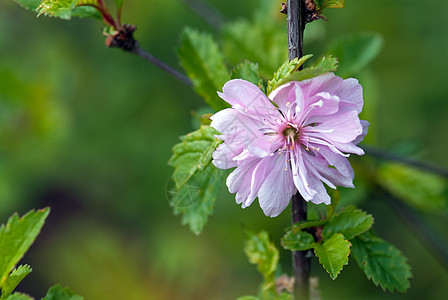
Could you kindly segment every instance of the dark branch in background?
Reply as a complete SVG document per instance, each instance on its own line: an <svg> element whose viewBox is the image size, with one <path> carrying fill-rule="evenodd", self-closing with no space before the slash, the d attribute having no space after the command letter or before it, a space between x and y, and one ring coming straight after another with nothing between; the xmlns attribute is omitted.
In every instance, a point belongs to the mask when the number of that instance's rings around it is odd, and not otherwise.
<svg viewBox="0 0 448 300"><path fill-rule="evenodd" d="M362 146L366 154L382 159L388 160L395 161L411 166L419 168L429 172L437 174L448 178L448 170L442 167L436 165L421 161L391 153L375 147L363 145Z"/></svg>
<svg viewBox="0 0 448 300"><path fill-rule="evenodd" d="M406 205L383 189L379 188L385 196L380 198L385 198L387 203L403 221L408 225L407 228L412 229L412 233L415 233L417 237L428 252L434 254L434 256L443 266L445 271L448 272L448 245L442 238L442 236L435 227L430 224L424 217L413 209Z"/></svg>
<svg viewBox="0 0 448 300"><path fill-rule="evenodd" d="M211 27L216 29L220 29L225 20L225 18L218 10L213 7L208 3L201 0L180 0L195 13L206 21Z"/></svg>
<svg viewBox="0 0 448 300"><path fill-rule="evenodd" d="M289 59L300 58L303 56L303 37L305 25L304 3L300 0L288 0L286 7L288 30L288 45ZM310 287L309 285L311 256L308 249L308 251L293 251L292 255L294 276L294 299L299 300L309 300L310 294ZM292 204L292 224L306 220L307 214L307 204L298 191L291 199Z"/></svg>
<svg viewBox="0 0 448 300"><path fill-rule="evenodd" d="M152 55L140 47L137 41L134 39L133 34L136 29L136 26L126 24L121 27L119 31L113 35L107 36L106 41L106 47L116 47L128 52L134 53L149 62L153 64L162 70L168 73L180 81L189 86L193 85L190 79L186 76Z"/></svg>

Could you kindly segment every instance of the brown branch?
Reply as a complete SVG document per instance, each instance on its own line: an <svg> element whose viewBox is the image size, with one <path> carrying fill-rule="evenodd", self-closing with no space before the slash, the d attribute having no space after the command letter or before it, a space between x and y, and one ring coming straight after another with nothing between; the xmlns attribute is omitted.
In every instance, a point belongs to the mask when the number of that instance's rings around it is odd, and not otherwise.
<svg viewBox="0 0 448 300"><path fill-rule="evenodd" d="M288 39L289 59L300 58L303 56L303 37L305 25L304 4L301 0L288 0L286 8L287 13L288 33ZM309 251L294 251L292 255L295 281L294 286L294 299L299 300L309 300L310 255ZM292 197L292 223L294 224L306 219L307 212L306 207L307 204L298 191L297 194Z"/></svg>

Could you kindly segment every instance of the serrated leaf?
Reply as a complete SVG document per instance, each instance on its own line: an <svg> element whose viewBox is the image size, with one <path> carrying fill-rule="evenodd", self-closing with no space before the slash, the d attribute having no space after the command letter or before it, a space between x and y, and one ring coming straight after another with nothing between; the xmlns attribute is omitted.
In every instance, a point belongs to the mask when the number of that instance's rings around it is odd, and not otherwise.
<svg viewBox="0 0 448 300"><path fill-rule="evenodd" d="M388 163L383 165L379 168L378 175L378 180L380 185L396 197L410 205L420 210L429 212L446 211L447 203L445 196L448 187L447 182L445 179L437 175L429 173L398 163Z"/></svg>
<svg viewBox="0 0 448 300"><path fill-rule="evenodd" d="M282 238L281 241L281 245L286 249L293 251L304 251L310 249L314 246L314 238L310 233L303 231L295 232L291 230L292 231L288 231Z"/></svg>
<svg viewBox="0 0 448 300"><path fill-rule="evenodd" d="M318 10L321 10L325 8L344 8L345 6L345 0L314 0L315 3Z"/></svg>
<svg viewBox="0 0 448 300"><path fill-rule="evenodd" d="M170 197L170 201L176 215L182 214L182 224L187 225L188 224L191 231L197 235L201 233L208 220L208 217L212 215L214 211L214 205L218 196L223 180L223 176L222 171L213 166L209 166L208 168L194 175L181 189L176 192L172 192L172 197Z"/></svg>
<svg viewBox="0 0 448 300"><path fill-rule="evenodd" d="M324 74L329 72L333 72L337 70L338 66L338 59L332 56L325 56L327 57L322 57L320 61L316 65L296 72L290 77L290 81L300 81L316 77Z"/></svg>
<svg viewBox="0 0 448 300"><path fill-rule="evenodd" d="M13 294L4 299L5 300L34 300L33 298L28 295L21 293L19 293L17 292Z"/></svg>
<svg viewBox="0 0 448 300"><path fill-rule="evenodd" d="M15 269L14 269L5 281L1 287L2 293L1 292L1 297L0 299L3 299L9 296L14 290L17 286L28 274L32 272L32 270L30 266L26 265L22 265Z"/></svg>
<svg viewBox="0 0 448 300"><path fill-rule="evenodd" d="M292 80L291 78L295 72L299 69L299 67L303 65L305 61L312 57L312 55L306 55L300 58L294 59L286 62L275 72L272 80L268 81L267 92L268 95L278 87Z"/></svg>
<svg viewBox="0 0 448 300"><path fill-rule="evenodd" d="M257 264L258 270L264 277L267 283L272 283L274 280L274 273L277 267L279 259L279 251L272 241L271 241L267 232L265 231L261 231L257 233L247 230L246 231L246 239L244 247L244 250L251 264Z"/></svg>
<svg viewBox="0 0 448 300"><path fill-rule="evenodd" d="M67 287L63 288L60 284L54 286L49 289L46 295L42 300L82 300L85 299L81 296L77 295Z"/></svg>
<svg viewBox="0 0 448 300"><path fill-rule="evenodd" d="M341 233L346 239L350 240L355 237L365 232L371 228L373 224L373 217L362 210L356 209L353 207L349 207L344 210L334 215L326 225L323 230L322 235L325 237L329 237L336 233Z"/></svg>
<svg viewBox="0 0 448 300"><path fill-rule="evenodd" d="M175 168L172 178L173 185L168 188L167 194L176 214L183 214L182 219L182 224L188 224L190 228L195 234L199 234L203 229L209 217L213 213L214 205L220 189L222 176L221 171L211 165L213 151L217 148L221 141L213 136L218 133L215 129L209 126L202 125L200 129L193 132L185 136L181 137L182 142L173 147L173 155L169 160L168 164Z"/></svg>
<svg viewBox="0 0 448 300"><path fill-rule="evenodd" d="M98 6L98 0L43 0L37 8L38 16L42 15L53 17L57 17L63 19L69 19L73 16L74 17L101 17L101 16L95 7L91 6Z"/></svg>
<svg viewBox="0 0 448 300"><path fill-rule="evenodd" d="M217 92L221 90L224 84L229 78L229 73L225 65L223 57L211 35L186 27L181 34L180 41L181 45L178 49L178 55L182 66L193 83L194 90L201 96L210 107L217 111L230 106L225 101L218 97Z"/></svg>
<svg viewBox="0 0 448 300"><path fill-rule="evenodd" d="M222 141L216 138L215 135L220 133L211 127L203 124L199 129L186 135L181 137L182 142L174 146L172 150L173 154L168 163L171 166L175 168L173 176L177 189L180 190L197 172L202 171L211 164L212 158L212 154Z"/></svg>
<svg viewBox="0 0 448 300"><path fill-rule="evenodd" d="M410 286L409 279L411 276L410 267L405 260L407 260L397 248L391 244L369 233L366 233L357 237L352 240L352 252L358 265L364 272L368 279L372 280L375 285L380 285L383 290L387 289L392 292L396 290L400 292L405 292Z"/></svg>
<svg viewBox="0 0 448 300"><path fill-rule="evenodd" d="M49 207L38 211L31 211L21 218L16 214L10 217L6 226L2 225L0 229L0 288L4 284L9 274L14 267L20 260L32 244L39 233L50 211Z"/></svg>
<svg viewBox="0 0 448 300"><path fill-rule="evenodd" d="M33 11L35 11L41 2L43 0L13 0L16 2L20 5L26 9Z"/></svg>
<svg viewBox="0 0 448 300"><path fill-rule="evenodd" d="M329 274L332 279L336 279L341 270L342 270L343 266L348 264L348 257L350 253L350 247L351 245L349 241L345 239L343 235L339 233L332 235L329 239L325 239L322 244L315 243L315 255L318 257L321 264Z"/></svg>
<svg viewBox="0 0 448 300"><path fill-rule="evenodd" d="M262 90L264 89L262 80L259 75L258 64L247 61L244 61L238 65L232 70L231 75L231 79L243 79L252 83L256 85Z"/></svg>
<svg viewBox="0 0 448 300"><path fill-rule="evenodd" d="M380 53L384 41L380 35L373 33L363 33L361 34L347 36L339 38L332 42L329 48L326 52L329 54L339 58L340 65L337 73L342 77L348 77L356 75L363 69Z"/></svg>

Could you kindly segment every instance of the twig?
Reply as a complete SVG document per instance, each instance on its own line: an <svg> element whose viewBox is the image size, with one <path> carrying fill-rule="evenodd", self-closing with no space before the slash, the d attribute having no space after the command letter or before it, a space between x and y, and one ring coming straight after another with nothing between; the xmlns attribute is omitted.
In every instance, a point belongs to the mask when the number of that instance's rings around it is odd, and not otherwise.
<svg viewBox="0 0 448 300"><path fill-rule="evenodd" d="M303 56L303 37L305 24L304 7L302 0L288 0L286 9L287 11L288 35L288 45L289 59L291 60L297 57L299 58ZM309 300L310 258L307 251L294 251L292 255L294 275L295 279L294 286L294 299L299 300ZM292 197L292 222L293 224L306 219L306 203L298 191L297 194Z"/></svg>
<svg viewBox="0 0 448 300"><path fill-rule="evenodd" d="M416 167L448 178L448 170L445 168L436 165L406 157L401 156L375 147L363 145L361 147L363 148L366 154L382 159L395 161L400 162L404 164Z"/></svg>
<svg viewBox="0 0 448 300"><path fill-rule="evenodd" d="M192 81L186 76L182 74L165 63L159 60L149 53L143 49L137 44L131 52L136 54L149 62L150 62L162 70L168 73L173 76L180 81L189 86L193 85Z"/></svg>
<svg viewBox="0 0 448 300"><path fill-rule="evenodd" d="M122 49L124 51L133 53L139 56L149 62L153 64L160 69L168 73L180 81L189 86L193 85L192 81L189 78L162 61L156 58L152 55L140 47L137 41L134 39L133 34L136 30L136 26L124 24L119 31L112 35L108 35L106 39L106 47L114 47Z"/></svg>

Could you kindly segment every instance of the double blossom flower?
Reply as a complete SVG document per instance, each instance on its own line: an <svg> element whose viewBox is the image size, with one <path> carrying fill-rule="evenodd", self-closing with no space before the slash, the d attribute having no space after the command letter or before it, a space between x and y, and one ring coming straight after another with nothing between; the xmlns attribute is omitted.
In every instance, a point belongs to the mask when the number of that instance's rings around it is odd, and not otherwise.
<svg viewBox="0 0 448 300"><path fill-rule="evenodd" d="M336 186L353 187L354 171L347 159L349 153L364 155L363 150L355 145L367 134L368 122L360 120L358 116L363 106L362 88L356 79L342 79L331 72L308 80L288 82L274 90L268 97L255 85L247 81L238 79L228 81L219 96L232 106L213 115L211 126L221 133L218 138L224 141L213 154L213 164L220 169L227 169L236 167L228 177L226 183L231 193L236 193L236 200L243 208L249 206L257 197L264 213L268 216L274 217L280 214L287 206L292 196L298 192L308 202L330 204L331 200L323 183L334 189Z"/></svg>

